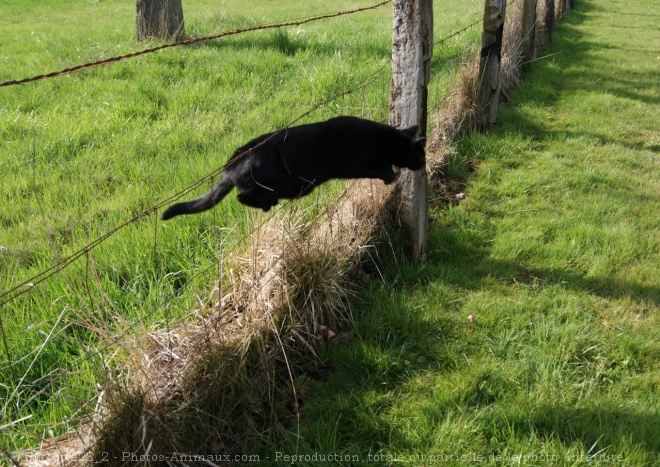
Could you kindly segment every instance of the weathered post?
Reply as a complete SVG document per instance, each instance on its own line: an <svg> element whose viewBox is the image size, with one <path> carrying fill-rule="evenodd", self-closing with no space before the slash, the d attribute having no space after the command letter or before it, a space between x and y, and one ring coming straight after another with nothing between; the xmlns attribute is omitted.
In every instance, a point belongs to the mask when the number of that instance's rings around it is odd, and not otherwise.
<svg viewBox="0 0 660 467"><path fill-rule="evenodd" d="M565 14L566 6L566 0L556 0L556 13L555 20L560 22L563 18Z"/></svg>
<svg viewBox="0 0 660 467"><path fill-rule="evenodd" d="M477 102L477 117L482 128L491 124L496 120L498 102L500 94L500 68L503 32L505 18L506 0L486 0L482 34L482 44L478 79Z"/></svg>
<svg viewBox="0 0 660 467"><path fill-rule="evenodd" d="M157 38L167 40L179 40L185 36L184 18L181 0L136 0L136 34L138 42Z"/></svg>
<svg viewBox="0 0 660 467"><path fill-rule="evenodd" d="M555 9L555 0L543 0L544 3L543 18L541 19L543 27L543 38L539 43L544 46L551 42L554 27Z"/></svg>
<svg viewBox="0 0 660 467"><path fill-rule="evenodd" d="M523 49L523 64L533 61L536 57L536 42L535 38L536 34L536 20L537 0L525 0L523 7L522 29Z"/></svg>
<svg viewBox="0 0 660 467"><path fill-rule="evenodd" d="M395 127L402 128L419 125L421 136L425 136L427 121L427 88L430 78L430 66L433 50L433 19L432 0L393 0L393 19L392 76L389 106L389 124ZM418 259L425 255L428 235L428 201L426 168L414 172L406 169L400 171L397 185L399 216L411 256Z"/></svg>

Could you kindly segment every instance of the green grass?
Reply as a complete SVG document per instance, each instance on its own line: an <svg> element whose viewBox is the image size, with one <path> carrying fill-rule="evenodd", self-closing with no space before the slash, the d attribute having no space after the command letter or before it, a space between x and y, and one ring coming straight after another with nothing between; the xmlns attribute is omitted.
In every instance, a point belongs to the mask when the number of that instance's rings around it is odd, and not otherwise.
<svg viewBox="0 0 660 467"><path fill-rule="evenodd" d="M278 31L256 32L203 43L199 47L177 48L68 76L0 89L0 169L5 176L0 181L0 292L14 287L218 168L240 144L260 134L280 127L325 99L355 86L389 62L391 35L391 7ZM31 416L0 434L0 446L11 451L70 430L96 404L97 387L109 374L121 378L121 368L112 368L113 349L104 349L107 341L122 333L165 328L214 301L218 256L238 243L263 215L250 213L231 198L210 213L160 224L153 215L132 223L61 272L0 309L5 340L0 351L0 426ZM0 81L18 79L131 52L148 45L135 43L133 3L122 1L8 0L0 4ZM370 5L375 2L338 1L322 8L317 3L293 0L285 2L183 2L187 34L195 36L253 24ZM316 110L307 120L321 120L344 113L384 121L387 113L389 75L386 71L368 87ZM430 90L431 101L438 101L447 94L452 65L476 42L477 30L472 30L438 48L433 61L434 82ZM441 38L473 21L480 2L436 2L436 37ZM342 187L341 183L327 186L303 202L330 203Z"/></svg>
<svg viewBox="0 0 660 467"><path fill-rule="evenodd" d="M498 465L657 465L660 459L660 343L658 339L660 294L660 145L658 61L658 3L648 0L628 2L582 0L558 29L551 45L524 75L524 87L514 92L491 131L469 135L455 142L456 154L446 169L450 184L467 195L458 206L436 204L432 209L428 260L416 264L384 250L380 252L386 266L371 274L378 279L354 302L352 312L358 322L353 339L338 339L324 354L331 376L317 379L305 393L299 421L285 441L267 441L266 456L277 461L276 453L304 455L344 455L343 466L378 460L380 465L462 465L487 462Z"/></svg>

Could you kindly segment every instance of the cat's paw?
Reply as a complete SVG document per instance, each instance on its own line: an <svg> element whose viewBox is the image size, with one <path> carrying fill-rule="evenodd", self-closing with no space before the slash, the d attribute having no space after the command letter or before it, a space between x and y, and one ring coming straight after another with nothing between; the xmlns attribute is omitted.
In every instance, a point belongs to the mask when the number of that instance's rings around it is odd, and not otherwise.
<svg viewBox="0 0 660 467"><path fill-rule="evenodd" d="M396 179L396 174L392 171L390 171L382 176L381 178L386 185L389 184L393 183Z"/></svg>
<svg viewBox="0 0 660 467"><path fill-rule="evenodd" d="M278 200L270 200L272 201L265 202L260 206L263 211L266 212L270 211L270 209L274 206L278 204Z"/></svg>

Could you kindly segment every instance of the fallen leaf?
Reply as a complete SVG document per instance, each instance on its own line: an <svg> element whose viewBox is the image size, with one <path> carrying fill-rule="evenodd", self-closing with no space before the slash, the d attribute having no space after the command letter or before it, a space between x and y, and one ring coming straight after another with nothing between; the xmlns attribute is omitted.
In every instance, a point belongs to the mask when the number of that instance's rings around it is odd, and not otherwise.
<svg viewBox="0 0 660 467"><path fill-rule="evenodd" d="M300 406L298 402L299 401L294 401L290 404L289 405L289 409L291 413L291 414L295 415L299 413L299 410Z"/></svg>
<svg viewBox="0 0 660 467"><path fill-rule="evenodd" d="M325 326L319 326L319 333L324 341L329 341L335 339L336 335L331 329Z"/></svg>

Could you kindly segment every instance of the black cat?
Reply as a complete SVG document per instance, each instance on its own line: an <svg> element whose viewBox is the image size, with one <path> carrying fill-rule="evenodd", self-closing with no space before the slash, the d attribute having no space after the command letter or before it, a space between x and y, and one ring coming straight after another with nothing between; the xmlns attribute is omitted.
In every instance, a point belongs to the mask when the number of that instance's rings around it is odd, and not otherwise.
<svg viewBox="0 0 660 467"><path fill-rule="evenodd" d="M401 131L384 124L354 117L342 116L323 122L302 125L259 136L237 150L225 166L220 179L208 193L192 201L171 205L160 218L166 220L178 215L202 212L213 207L236 186L239 191L237 198L243 204L268 211L282 198L293 199L309 194L315 187L330 179L377 178L388 184L393 182L396 177L391 165L417 170L425 166L424 138L416 137L417 125Z"/></svg>

